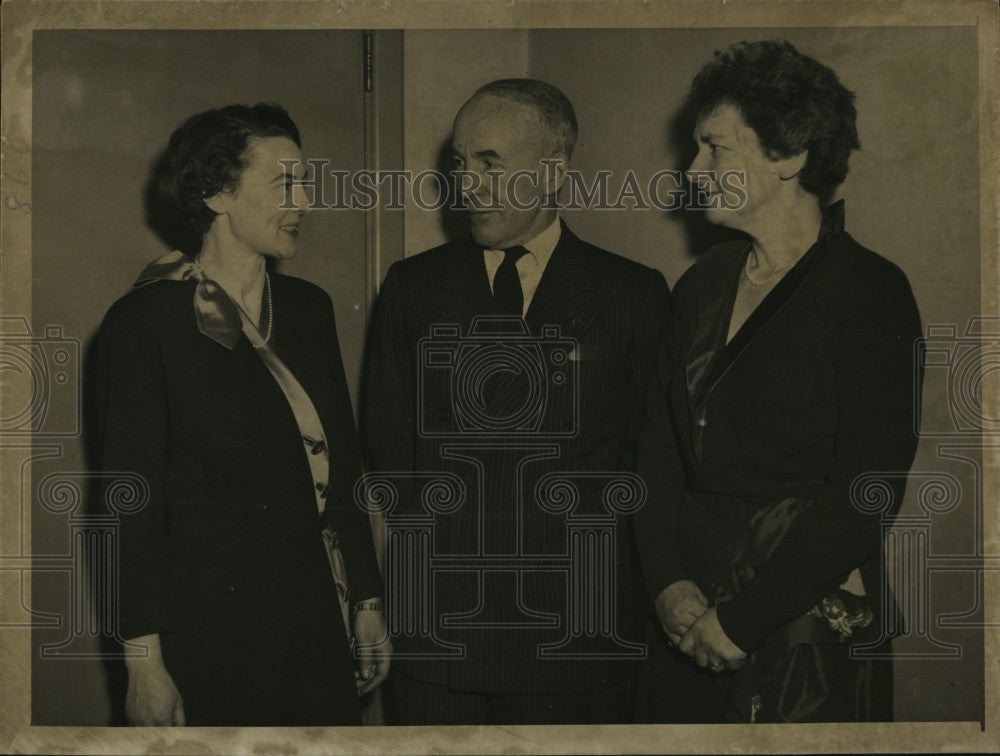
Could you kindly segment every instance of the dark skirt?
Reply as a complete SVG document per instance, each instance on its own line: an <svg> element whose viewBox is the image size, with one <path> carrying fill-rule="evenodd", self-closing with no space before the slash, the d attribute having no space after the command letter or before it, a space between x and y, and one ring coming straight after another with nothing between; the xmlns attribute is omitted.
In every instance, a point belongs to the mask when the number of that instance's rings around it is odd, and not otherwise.
<svg viewBox="0 0 1000 756"><path fill-rule="evenodd" d="M699 667L690 659L668 645L662 631L652 623L646 638L649 653L640 683L636 721L644 723L743 723L893 721L893 678L890 658L851 660L849 643L801 644L765 643L738 672L715 673ZM889 653L891 644L887 640L881 650Z"/></svg>
<svg viewBox="0 0 1000 756"><path fill-rule="evenodd" d="M892 721L893 682L889 640L865 659L851 659L852 642L828 627L824 618L808 616L780 629L751 655L740 671L716 673L699 667L669 644L657 621L651 621L645 638L649 652L640 685L637 719L642 722L708 723ZM680 525L686 570L713 604L740 591L753 574L753 564L765 559L790 523L808 502L789 499L782 501L691 493L683 510Z"/></svg>
<svg viewBox="0 0 1000 756"><path fill-rule="evenodd" d="M354 683L354 666L330 570L319 531L308 518L302 522L210 524L211 548L204 544L200 585L193 573L185 580L191 600L198 593L198 610L185 612L184 625L161 635L164 662L181 695L188 726L320 726L360 725L360 709ZM193 554L184 562L195 563Z"/></svg>

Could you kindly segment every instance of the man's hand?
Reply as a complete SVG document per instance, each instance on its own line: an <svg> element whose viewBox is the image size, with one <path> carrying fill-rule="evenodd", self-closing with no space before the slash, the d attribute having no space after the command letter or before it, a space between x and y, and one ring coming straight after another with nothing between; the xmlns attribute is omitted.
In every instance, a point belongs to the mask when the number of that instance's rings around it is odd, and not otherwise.
<svg viewBox="0 0 1000 756"><path fill-rule="evenodd" d="M355 639L355 653L359 660L359 670L356 674L356 686L358 696L364 696L383 682L389 674L392 646L386 630L384 617L381 611L363 609L355 614L353 624Z"/></svg>
<svg viewBox="0 0 1000 756"><path fill-rule="evenodd" d="M708 609L708 601L695 583L689 580L681 580L671 584L660 593L654 604L657 617L669 640L675 645L679 645L682 637L697 620Z"/></svg>
<svg viewBox="0 0 1000 756"><path fill-rule="evenodd" d="M727 637L718 620L716 609L714 607L704 612L685 634L678 645L681 652L693 658L700 667L707 667L718 672L724 669L732 671L740 668L748 656Z"/></svg>

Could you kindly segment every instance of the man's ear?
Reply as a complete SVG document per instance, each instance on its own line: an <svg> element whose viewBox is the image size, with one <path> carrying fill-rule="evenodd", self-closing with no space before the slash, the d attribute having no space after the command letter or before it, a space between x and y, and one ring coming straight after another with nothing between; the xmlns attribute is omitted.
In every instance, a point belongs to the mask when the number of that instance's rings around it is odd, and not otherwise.
<svg viewBox="0 0 1000 756"><path fill-rule="evenodd" d="M545 190L546 195L552 195L557 193L565 183L569 166L569 160L565 153L561 152L557 152L551 156L542 160L543 167L542 172L542 180Z"/></svg>
<svg viewBox="0 0 1000 756"><path fill-rule="evenodd" d="M803 169L808 157L808 150L804 150L800 153L786 158L780 158L774 161L774 167L777 174L782 181L789 181L798 177Z"/></svg>

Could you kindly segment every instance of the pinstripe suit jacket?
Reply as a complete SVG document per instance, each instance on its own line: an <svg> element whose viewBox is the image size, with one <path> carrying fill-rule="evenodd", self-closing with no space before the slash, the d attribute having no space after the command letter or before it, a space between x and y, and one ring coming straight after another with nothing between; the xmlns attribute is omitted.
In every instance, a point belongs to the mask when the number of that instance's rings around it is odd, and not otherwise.
<svg viewBox="0 0 1000 756"><path fill-rule="evenodd" d="M369 334L363 424L370 471L391 476L399 497L387 514L390 532L387 602L397 654L393 665L409 676L475 692L551 694L600 688L610 678L628 673L636 615L631 588L632 562L628 519L609 508L610 484L632 468L636 435L655 354L664 332L669 293L662 274L579 240L565 225L524 320L496 321L481 249L470 240L449 243L392 265L386 277ZM434 498L434 482L454 484L449 495ZM573 501L559 495L574 490Z"/></svg>

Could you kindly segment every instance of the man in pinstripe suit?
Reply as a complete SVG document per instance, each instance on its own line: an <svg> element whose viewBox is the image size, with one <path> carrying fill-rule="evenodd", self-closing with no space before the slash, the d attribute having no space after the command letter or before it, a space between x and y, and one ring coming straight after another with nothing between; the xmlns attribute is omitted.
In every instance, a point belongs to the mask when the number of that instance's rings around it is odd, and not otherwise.
<svg viewBox="0 0 1000 756"><path fill-rule="evenodd" d="M363 419L370 471L394 485L394 501L388 510L387 611L396 650L392 708L402 724L546 724L630 721L633 683L643 647L635 641L644 609L634 594L628 511L643 502L641 488L629 474L655 351L663 332L669 293L662 274L579 240L558 217L556 196L565 179L577 132L574 110L563 93L545 82L511 78L482 86L456 115L453 137L455 164L461 170L472 235L395 263L387 273L369 336Z"/></svg>

